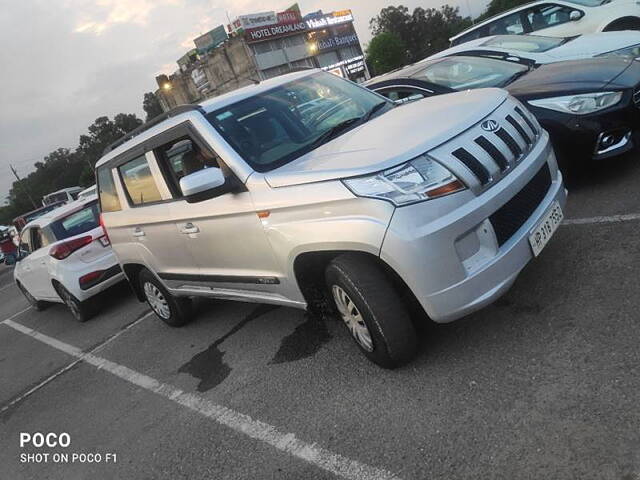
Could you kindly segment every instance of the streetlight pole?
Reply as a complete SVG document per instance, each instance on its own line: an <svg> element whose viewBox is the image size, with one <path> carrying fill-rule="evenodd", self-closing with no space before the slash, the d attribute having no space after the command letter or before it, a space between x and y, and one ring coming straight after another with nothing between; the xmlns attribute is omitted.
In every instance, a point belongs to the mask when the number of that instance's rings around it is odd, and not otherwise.
<svg viewBox="0 0 640 480"><path fill-rule="evenodd" d="M22 180L19 176L15 168L10 164L10 168L17 180L18 185L22 188L24 192L27 196L31 202L34 209L38 208L30 194L25 186L23 185Z"/></svg>

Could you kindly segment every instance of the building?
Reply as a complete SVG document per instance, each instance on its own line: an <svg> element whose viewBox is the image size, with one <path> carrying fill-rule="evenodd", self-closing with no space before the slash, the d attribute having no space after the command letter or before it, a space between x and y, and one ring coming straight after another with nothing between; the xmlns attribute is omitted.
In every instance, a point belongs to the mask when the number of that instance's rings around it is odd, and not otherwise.
<svg viewBox="0 0 640 480"><path fill-rule="evenodd" d="M354 28L352 11L348 10L325 13L321 11L302 16L298 7L295 5L283 12L264 12L241 16L225 28L220 26L194 40L195 48L187 53L177 61L180 70L169 76L163 75L156 77L159 88L157 93L163 109L167 110L181 104L192 103L301 68L320 68L340 76L359 82L369 78L360 42Z"/></svg>

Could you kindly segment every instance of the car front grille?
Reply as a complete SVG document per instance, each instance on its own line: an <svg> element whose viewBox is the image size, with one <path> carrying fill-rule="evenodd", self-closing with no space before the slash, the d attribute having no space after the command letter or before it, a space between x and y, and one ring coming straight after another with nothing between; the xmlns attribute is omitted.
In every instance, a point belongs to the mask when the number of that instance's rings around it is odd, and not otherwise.
<svg viewBox="0 0 640 480"><path fill-rule="evenodd" d="M541 129L530 113L513 100L508 99L504 104L481 122L452 140L430 152L430 156L453 168L454 173L461 173L463 178L469 178L469 173L479 184L479 191L490 187L502 178L527 155L537 143L541 134Z"/></svg>
<svg viewBox="0 0 640 480"><path fill-rule="evenodd" d="M548 164L546 162L543 166L522 190L492 215L489 218L494 229L499 246L503 245L523 226L540 204L545 197L550 188L552 181Z"/></svg>

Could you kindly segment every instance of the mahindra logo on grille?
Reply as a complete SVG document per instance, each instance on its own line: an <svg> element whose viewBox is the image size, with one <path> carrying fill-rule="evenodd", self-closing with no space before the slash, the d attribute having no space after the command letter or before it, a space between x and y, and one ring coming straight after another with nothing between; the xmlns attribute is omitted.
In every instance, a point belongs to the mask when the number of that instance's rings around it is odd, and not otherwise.
<svg viewBox="0 0 640 480"><path fill-rule="evenodd" d="M495 132L499 130L500 126L497 121L493 120L487 120L483 122L482 121L481 128L484 130L488 132Z"/></svg>

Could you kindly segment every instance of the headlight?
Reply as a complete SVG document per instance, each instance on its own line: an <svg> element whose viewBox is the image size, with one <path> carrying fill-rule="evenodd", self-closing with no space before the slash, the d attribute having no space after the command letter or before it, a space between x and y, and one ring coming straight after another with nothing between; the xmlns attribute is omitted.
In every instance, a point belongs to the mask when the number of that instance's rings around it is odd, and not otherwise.
<svg viewBox="0 0 640 480"><path fill-rule="evenodd" d="M549 109L564 113L583 115L593 113L608 108L617 104L621 101L623 95L622 92L602 92L600 93L593 93L567 96L528 101L528 103L533 106Z"/></svg>
<svg viewBox="0 0 640 480"><path fill-rule="evenodd" d="M389 201L398 206L428 200L464 190L465 186L455 175L442 165L423 155L398 167L374 174L366 176L344 180L345 185L357 196L381 199Z"/></svg>

